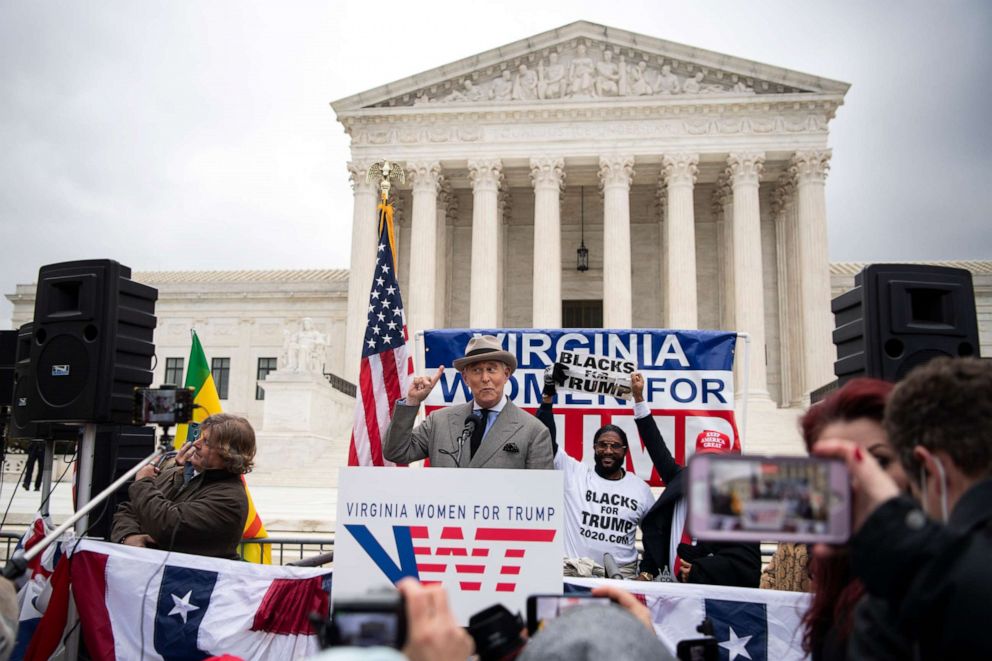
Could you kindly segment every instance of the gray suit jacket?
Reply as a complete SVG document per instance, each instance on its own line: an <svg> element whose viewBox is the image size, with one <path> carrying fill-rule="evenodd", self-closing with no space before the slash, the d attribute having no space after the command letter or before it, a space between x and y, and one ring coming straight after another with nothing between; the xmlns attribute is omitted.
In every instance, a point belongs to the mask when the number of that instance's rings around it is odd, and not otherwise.
<svg viewBox="0 0 992 661"><path fill-rule="evenodd" d="M417 428L412 428L420 406L396 404L390 425L386 431L383 454L389 461L406 464L428 458L432 467L457 467L454 457L439 451L445 450L457 456L458 450L457 440L464 428L466 418L474 410L472 401L433 411ZM476 455L472 458L469 439L465 441L461 456L460 466L474 468L553 469L552 443L547 428L533 416L507 401L490 430L483 439Z"/></svg>

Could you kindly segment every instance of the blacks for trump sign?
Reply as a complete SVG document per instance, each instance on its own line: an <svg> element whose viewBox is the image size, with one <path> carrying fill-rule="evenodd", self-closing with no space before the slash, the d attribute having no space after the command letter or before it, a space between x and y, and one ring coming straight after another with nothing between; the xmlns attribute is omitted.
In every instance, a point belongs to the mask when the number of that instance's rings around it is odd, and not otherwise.
<svg viewBox="0 0 992 661"><path fill-rule="evenodd" d="M545 368L567 355L581 362L583 355L611 360L601 372L621 373L631 365L645 375L645 398L664 438L677 462L684 465L697 448L718 439L728 447L740 451L740 439L734 415L734 392L733 367L736 333L716 331L523 329L450 329L424 332L424 374L430 374L443 364L447 369L426 401L427 411L467 401L472 396L460 373L452 367L454 359L461 357L471 336L485 334L497 336L503 348L516 356L519 365L506 387L506 393L517 406L532 412L540 405ZM593 465L592 435L600 427L611 422L623 428L631 441L626 468L656 486L662 484L638 435L628 395L566 391L559 389L554 408L559 443L570 456Z"/></svg>
<svg viewBox="0 0 992 661"><path fill-rule="evenodd" d="M564 383L558 387L564 390L587 394L607 395L622 399L628 399L631 395L631 374L637 369L633 361L594 355L567 350L563 350L559 353L557 362L563 365L565 370Z"/></svg>

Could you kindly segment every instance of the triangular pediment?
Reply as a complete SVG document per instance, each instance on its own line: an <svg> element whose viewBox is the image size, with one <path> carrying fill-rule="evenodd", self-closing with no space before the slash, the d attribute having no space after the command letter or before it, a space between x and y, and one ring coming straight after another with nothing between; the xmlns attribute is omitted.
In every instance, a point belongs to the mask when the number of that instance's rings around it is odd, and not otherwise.
<svg viewBox="0 0 992 661"><path fill-rule="evenodd" d="M520 104L554 104L624 99L689 99L794 94L845 95L848 84L591 23L580 21L336 101L331 105L337 113L373 108L496 106Z"/></svg>

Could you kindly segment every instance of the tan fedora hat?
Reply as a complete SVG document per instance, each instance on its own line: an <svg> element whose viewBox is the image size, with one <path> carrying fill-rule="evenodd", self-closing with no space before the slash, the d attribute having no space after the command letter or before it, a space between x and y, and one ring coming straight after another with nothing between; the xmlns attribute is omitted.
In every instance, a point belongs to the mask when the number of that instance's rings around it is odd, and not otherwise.
<svg viewBox="0 0 992 661"><path fill-rule="evenodd" d="M454 368L460 371L471 364L483 361L497 361L502 362L508 366L511 373L517 369L517 362L513 354L503 350L496 337L489 335L482 335L471 338L466 347L464 357L454 360L453 364Z"/></svg>

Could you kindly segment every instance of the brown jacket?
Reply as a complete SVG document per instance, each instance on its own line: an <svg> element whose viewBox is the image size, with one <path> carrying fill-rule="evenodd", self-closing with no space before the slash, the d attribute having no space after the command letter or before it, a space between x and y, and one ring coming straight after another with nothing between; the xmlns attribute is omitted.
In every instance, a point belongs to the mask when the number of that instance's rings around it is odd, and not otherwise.
<svg viewBox="0 0 992 661"><path fill-rule="evenodd" d="M181 465L166 469L154 479L136 480L129 488L130 501L121 505L114 517L111 541L120 542L128 535L142 533L150 535L156 542L158 548L178 552L224 558L235 559L248 513L247 495L240 476L223 470L209 470L194 477L184 484L184 470Z"/></svg>
<svg viewBox="0 0 992 661"><path fill-rule="evenodd" d="M760 588L778 590L802 592L811 592L811 578L809 572L809 559L807 546L803 544L780 543L769 563L762 573L760 581Z"/></svg>

